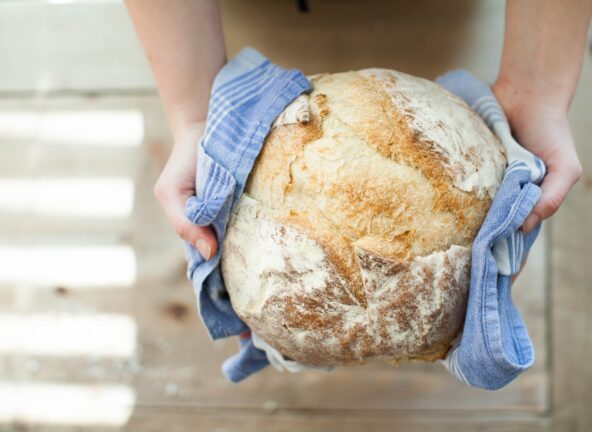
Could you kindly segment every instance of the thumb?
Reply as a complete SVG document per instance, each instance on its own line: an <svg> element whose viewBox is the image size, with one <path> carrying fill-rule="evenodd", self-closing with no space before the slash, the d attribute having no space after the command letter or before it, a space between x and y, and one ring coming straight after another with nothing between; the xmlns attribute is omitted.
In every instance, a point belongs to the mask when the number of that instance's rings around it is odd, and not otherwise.
<svg viewBox="0 0 592 432"><path fill-rule="evenodd" d="M195 246L204 259L208 260L216 254L217 248L217 243L215 235L212 229L208 226L199 226L194 224L187 219L183 213L180 213L170 218L172 226L179 237Z"/></svg>
<svg viewBox="0 0 592 432"><path fill-rule="evenodd" d="M582 173L582 167L576 155L572 158L563 158L552 164L548 162L548 172L541 185L541 197L523 224L522 230L525 234L535 228L541 221L550 217L557 211L571 188L578 180Z"/></svg>
<svg viewBox="0 0 592 432"><path fill-rule="evenodd" d="M165 191L156 193L157 197L164 209L170 223L179 237L185 241L194 245L205 260L208 260L216 254L217 248L217 242L215 234L210 226L200 226L193 223L187 219L184 212L186 199L189 197L181 194L170 194Z"/></svg>

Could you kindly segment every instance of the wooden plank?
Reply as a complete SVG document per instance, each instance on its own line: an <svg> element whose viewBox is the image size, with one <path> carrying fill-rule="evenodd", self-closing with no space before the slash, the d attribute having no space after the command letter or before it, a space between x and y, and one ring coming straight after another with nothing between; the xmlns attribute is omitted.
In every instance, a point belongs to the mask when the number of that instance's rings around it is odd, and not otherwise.
<svg viewBox="0 0 592 432"><path fill-rule="evenodd" d="M258 413L251 416L235 415L227 412L211 415L190 415L180 412L170 415L164 415L158 410L152 410L150 414L145 416L140 415L132 417L129 425L121 430L128 431L144 431L191 432L212 431L237 432L289 432L296 431L319 432L355 432L359 431L380 432L387 430L403 430L407 432L420 432L436 429L443 432L472 432L476 431L491 432L541 432L551 430L547 419L535 419L495 418L471 419L440 417L429 419L418 417L400 418L396 417L384 418L364 418L344 416L334 413L323 417L268 415ZM91 426L87 428L44 425L34 425L23 423L15 423L11 429L15 431L30 430L41 432L71 432L85 430L96 432L111 432L115 430L109 427Z"/></svg>
<svg viewBox="0 0 592 432"><path fill-rule="evenodd" d="M542 417L514 416L501 416L489 417L485 415L477 417L467 416L460 416L455 413L418 416L395 412L384 414L367 412L363 415L352 415L346 412L314 411L294 412L275 411L270 405L267 410L252 413L230 410L203 410L190 412L175 410L169 413L161 409L144 409L136 411L129 424L130 430L161 430L165 428L169 431L210 430L239 431L243 432L256 431L333 431L338 432L401 430L410 432L430 430L470 432L476 430L483 431L505 431L509 432L550 430L548 419Z"/></svg>
<svg viewBox="0 0 592 432"><path fill-rule="evenodd" d="M152 76L126 12L122 1L114 0L91 2L70 2L64 3L35 1L10 1L0 3L0 68L3 72L0 78L0 93L40 93L70 91L97 91L115 89L142 89L154 87Z"/></svg>
<svg viewBox="0 0 592 432"><path fill-rule="evenodd" d="M457 0L453 4L432 0L415 3L382 1L364 2L357 0L335 1L311 0L309 14L298 13L295 2L220 0L229 55L234 55L238 50L247 45L255 47L281 65L300 69L309 74L375 67L390 68L432 79L437 75L456 68L467 68L485 80L491 81L495 78L502 44L503 20L503 3L487 1Z"/></svg>
<svg viewBox="0 0 592 432"><path fill-rule="evenodd" d="M500 35L503 24L503 5L498 2L457 0L454 7L435 0L424 1L419 7L402 2L310 1L311 13L303 14L297 11L296 2L221 0L229 55L246 45L253 45L285 66L302 68L306 73L330 72L369 67L388 67L432 78L437 74L458 67L469 68L487 80L493 79L498 66L497 61L502 41ZM3 2L0 6L0 65L3 71L0 81L0 93L34 93L123 91L153 89L154 82L122 2L118 0L64 4L54 4L34 0L18 2ZM105 22L109 22L109 31L104 31Z"/></svg>

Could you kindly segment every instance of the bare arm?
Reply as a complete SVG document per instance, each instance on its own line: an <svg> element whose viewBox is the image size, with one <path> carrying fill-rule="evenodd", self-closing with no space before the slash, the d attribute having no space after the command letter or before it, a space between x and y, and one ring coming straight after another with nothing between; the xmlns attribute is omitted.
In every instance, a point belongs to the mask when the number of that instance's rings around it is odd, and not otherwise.
<svg viewBox="0 0 592 432"><path fill-rule="evenodd" d="M586 42L586 38L592 12L592 0L507 0L506 11L506 29L500 71L493 89L503 108L520 143L545 161L548 171L542 185L542 197L523 225L523 231L529 232L541 221L553 215L582 173L582 168L577 155L567 116L568 110L579 78Z"/></svg>
<svg viewBox="0 0 592 432"><path fill-rule="evenodd" d="M151 67L157 86L175 141L170 157L154 188L154 192L164 209L171 224L180 237L196 246L205 259L209 259L216 252L216 239L210 228L194 225L184 217L184 204L187 198L194 194L196 149L204 130L210 91L215 76L226 60L222 27L216 0L126 0L126 6Z"/></svg>

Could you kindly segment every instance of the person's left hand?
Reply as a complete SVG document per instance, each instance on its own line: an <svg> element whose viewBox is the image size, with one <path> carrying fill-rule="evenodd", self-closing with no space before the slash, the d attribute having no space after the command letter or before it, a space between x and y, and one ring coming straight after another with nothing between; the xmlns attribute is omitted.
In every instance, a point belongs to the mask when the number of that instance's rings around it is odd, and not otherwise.
<svg viewBox="0 0 592 432"><path fill-rule="evenodd" d="M538 94L530 94L498 81L491 87L509 121L513 133L519 143L538 157L545 163L547 170L545 177L541 185L542 194L538 202L522 226L522 231L526 234L544 220L550 217L558 210L572 187L579 179L582 173L582 167L577 155L573 138L568 120L567 110L550 95L545 95L543 91Z"/></svg>
<svg viewBox="0 0 592 432"><path fill-rule="evenodd" d="M511 84L499 80L491 87L509 122L513 134L521 145L537 156L545 163L547 171L541 186L541 196L531 213L526 219L521 229L525 233L529 232L545 219L551 217L558 209L572 187L578 180L582 173L582 168L577 155L567 115L567 109L555 100L552 94L545 95L543 91L530 93L526 92L522 89L513 88ZM512 283L518 276L520 272L512 277ZM525 257L522 267L527 263Z"/></svg>

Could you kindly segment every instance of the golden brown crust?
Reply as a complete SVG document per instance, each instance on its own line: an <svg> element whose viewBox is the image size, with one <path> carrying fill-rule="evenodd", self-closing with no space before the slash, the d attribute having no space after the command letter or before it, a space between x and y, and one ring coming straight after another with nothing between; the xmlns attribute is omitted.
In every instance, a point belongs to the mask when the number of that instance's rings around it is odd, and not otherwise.
<svg viewBox="0 0 592 432"><path fill-rule="evenodd" d="M233 217L223 253L222 273L236 311L255 333L286 356L303 364L326 366L362 364L375 359L401 363L412 360L432 361L443 357L462 326L470 261L470 249L454 245L446 251L408 261L399 261L383 258L356 247L356 267L360 273L366 304L362 303L348 291L349 282L335 267L318 243L297 228L279 223L250 199L243 199ZM262 249L253 248L254 241L263 234L269 240Z"/></svg>

